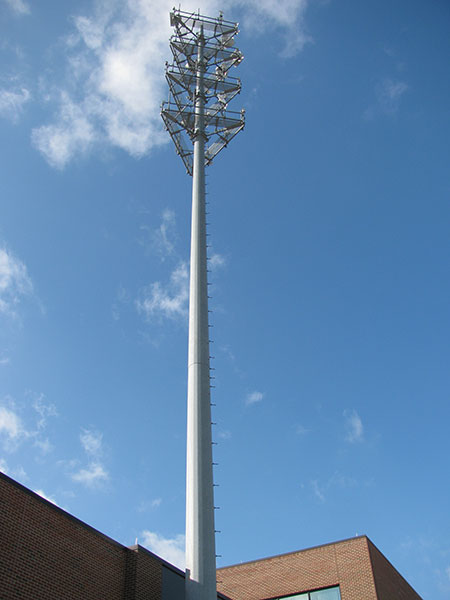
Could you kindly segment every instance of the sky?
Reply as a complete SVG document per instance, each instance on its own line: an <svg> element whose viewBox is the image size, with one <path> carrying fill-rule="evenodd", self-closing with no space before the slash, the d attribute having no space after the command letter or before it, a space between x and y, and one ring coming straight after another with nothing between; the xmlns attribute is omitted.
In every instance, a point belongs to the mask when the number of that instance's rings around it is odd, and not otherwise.
<svg viewBox="0 0 450 600"><path fill-rule="evenodd" d="M242 79L242 91L229 108L246 110L246 127L208 168L213 349L215 373L214 416L217 546L221 566L366 534L424 598L450 598L449 273L450 5L447 0L222 0L197 1L180 7L240 22L237 44L246 58L232 74ZM1 150L0 277L0 467L5 473L124 545L139 543L178 565L183 566L187 352L187 302L191 182L158 115L160 104L168 95L163 71L169 52L171 2L150 0L79 0L75 2L0 0L0 146Z"/></svg>

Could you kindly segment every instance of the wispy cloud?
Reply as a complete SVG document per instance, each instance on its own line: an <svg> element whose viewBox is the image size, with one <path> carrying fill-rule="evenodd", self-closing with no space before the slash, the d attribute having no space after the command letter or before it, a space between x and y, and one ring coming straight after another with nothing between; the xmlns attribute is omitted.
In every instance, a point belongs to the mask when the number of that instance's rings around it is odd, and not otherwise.
<svg viewBox="0 0 450 600"><path fill-rule="evenodd" d="M90 462L87 468L80 468L77 472L72 474L72 478L73 480L89 487L97 487L101 482L105 482L109 479L109 475L101 463L97 462Z"/></svg>
<svg viewBox="0 0 450 600"><path fill-rule="evenodd" d="M56 124L43 126L32 131L32 142L44 155L51 166L61 169L73 156L87 152L91 147L96 138L95 130L84 107L75 103L66 92L62 92L60 98L60 106Z"/></svg>
<svg viewBox="0 0 450 600"><path fill-rule="evenodd" d="M96 457L100 456L102 452L102 444L103 434L97 431L89 430L84 429L80 435L80 441L83 448L88 455Z"/></svg>
<svg viewBox="0 0 450 600"><path fill-rule="evenodd" d="M123 286L119 286L119 288L116 294L116 298L111 307L111 314L114 321L120 320L122 307L127 305L130 301L130 294Z"/></svg>
<svg viewBox="0 0 450 600"><path fill-rule="evenodd" d="M333 475L326 480L321 482L318 478L310 481L310 487L314 496L318 499L320 503L325 503L329 494L333 488L335 489L346 489L358 486L358 482L352 477L348 476L336 471Z"/></svg>
<svg viewBox="0 0 450 600"><path fill-rule="evenodd" d="M32 406L38 415L36 421L32 420L33 413L17 405L14 399L9 396L4 397L0 403L0 439L2 439L4 449L9 452L13 452L24 442L29 442L40 449L43 454L49 453L53 447L45 433L48 417L57 415L54 405L45 401L45 396L42 394L35 395L28 391L27 396L33 397Z"/></svg>
<svg viewBox="0 0 450 600"><path fill-rule="evenodd" d="M163 261L167 258L173 255L175 247L174 243L175 233L175 226L176 220L174 211L167 209L162 213L161 222L157 229L151 233L152 241L152 246Z"/></svg>
<svg viewBox="0 0 450 600"><path fill-rule="evenodd" d="M17 481L26 482L28 478L27 474L21 465L11 470L8 465L7 461L3 458L0 458L0 471L9 476L14 477Z"/></svg>
<svg viewBox="0 0 450 600"><path fill-rule="evenodd" d="M40 431L45 428L49 417L54 417L58 416L56 406L52 403L45 400L45 395L41 393L35 396L32 402L33 409L35 410L38 416L37 427Z"/></svg>
<svg viewBox="0 0 450 600"><path fill-rule="evenodd" d="M0 406L0 441L1 439L3 449L8 452L14 452L18 447L24 438L28 437L28 433L25 428L22 420L14 406L14 402L10 397L6 397Z"/></svg>
<svg viewBox="0 0 450 600"><path fill-rule="evenodd" d="M379 103L385 112L389 113L393 113L397 111L399 106L400 100L409 87L404 81L395 81L390 79L386 79L377 87L377 96Z"/></svg>
<svg viewBox="0 0 450 600"><path fill-rule="evenodd" d="M311 483L311 487L313 492L315 496L321 503L325 503L325 497L324 493L319 484L318 480L312 480Z"/></svg>
<svg viewBox="0 0 450 600"><path fill-rule="evenodd" d="M47 436L46 438L36 439L34 445L39 448L43 455L48 454L54 449L52 448L54 448Z"/></svg>
<svg viewBox="0 0 450 600"><path fill-rule="evenodd" d="M364 439L364 429L362 421L356 410L347 410L343 412L346 422L346 429L347 433L345 438L347 442L353 443L362 442Z"/></svg>
<svg viewBox="0 0 450 600"><path fill-rule="evenodd" d="M121 149L136 157L144 156L152 147L168 142L160 121L159 106L164 94L163 71L161 67L168 56L167 43L170 33L167 1L125 3L113 0L106 6L104 2L96 2L94 15L74 17L75 32L67 40L68 67L71 81L66 81L55 100L59 107L55 120L51 123L35 129L32 134L32 141L52 167L62 168L75 156L85 154L97 144L107 144Z"/></svg>
<svg viewBox="0 0 450 600"><path fill-rule="evenodd" d="M226 258L222 255L216 252L209 257L208 261L209 267L213 270L223 267L226 265Z"/></svg>
<svg viewBox="0 0 450 600"><path fill-rule="evenodd" d="M24 88L11 90L7 89L0 89L0 116L8 119L16 123L23 110L25 104L29 102L31 98L31 95L28 89Z"/></svg>
<svg viewBox="0 0 450 600"><path fill-rule="evenodd" d="M0 313L12 317L18 316L16 310L18 305L25 296L32 294L33 290L33 286L27 271L25 264L4 247L0 249Z"/></svg>
<svg viewBox="0 0 450 600"><path fill-rule="evenodd" d="M169 283L164 287L160 282L155 282L146 287L141 294L141 298L136 301L137 310L144 315L147 320L166 318L173 319L180 319L185 320L188 312L188 271L186 263L182 262L175 269L171 274Z"/></svg>
<svg viewBox="0 0 450 600"><path fill-rule="evenodd" d="M243 25L247 28L262 34L268 27L277 27L285 30L285 44L283 49L281 55L287 58L291 57L300 52L307 43L312 42L312 37L307 31L305 24L305 14L310 0L250 0L245 3L247 9L244 13L243 18ZM236 0L230 0L229 5L242 5L242 1Z"/></svg>
<svg viewBox="0 0 450 600"><path fill-rule="evenodd" d="M23 426L21 421L19 417L16 413L9 409L1 405L0 410L0 432L4 435L10 440L15 440L20 437L23 433Z"/></svg>
<svg viewBox="0 0 450 600"><path fill-rule="evenodd" d="M55 499L51 496L46 494L42 489L35 489L34 492L46 500L56 505L57 506L59 506Z"/></svg>
<svg viewBox="0 0 450 600"><path fill-rule="evenodd" d="M97 487L101 484L109 480L109 474L103 464L101 459L103 454L103 447L102 442L103 438L103 434L97 431L88 429L83 429L80 435L80 442L89 460L87 467L82 468L71 474L71 478L75 481L91 488Z"/></svg>
<svg viewBox="0 0 450 600"><path fill-rule="evenodd" d="M141 544L146 547L151 551L168 561L170 563L182 569L185 567L185 536L181 534L178 535L173 538L166 538L156 533L146 530L142 532L143 543Z"/></svg>
<svg viewBox="0 0 450 600"><path fill-rule="evenodd" d="M245 403L247 406L252 405L258 403L262 401L264 397L263 393L258 391L254 391L246 395Z"/></svg>
<svg viewBox="0 0 450 600"><path fill-rule="evenodd" d="M376 103L368 107L364 113L364 117L369 120L381 114L391 116L397 113L399 109L402 96L408 91L409 86L403 81L386 78L376 84L375 90Z"/></svg>
<svg viewBox="0 0 450 600"><path fill-rule="evenodd" d="M16 15L21 16L27 15L31 13L31 10L29 4L23 0L3 0L11 9Z"/></svg>
<svg viewBox="0 0 450 600"><path fill-rule="evenodd" d="M151 500L145 500L141 501L137 508L138 512L143 513L148 511L157 509L162 503L162 498L158 497Z"/></svg>
<svg viewBox="0 0 450 600"><path fill-rule="evenodd" d="M173 5L172 0L142 0L138 2L125 2L111 0L107 3L97 1L91 14L73 17L74 31L66 40L68 78L57 87L52 99L57 105L55 118L49 124L36 128L32 134L33 143L53 167L62 168L75 156L85 154L98 144L106 144L123 150L135 157L141 157L155 147L170 142L164 131L159 114L160 101L166 96L163 64L170 57L168 43L171 32L168 15ZM233 8L243 19L243 26L260 33L269 28L278 28L287 35L284 56L290 56L301 50L310 38L305 30L304 17L309 0L249 0L244 3L240 0L204 0L202 11L211 15L218 14L218 10L225 10L228 17L233 17ZM183 10L197 10L197 5L186 1Z"/></svg>
<svg viewBox="0 0 450 600"><path fill-rule="evenodd" d="M295 428L295 431L297 435L302 436L306 435L310 430L304 426L300 424L297 424Z"/></svg>

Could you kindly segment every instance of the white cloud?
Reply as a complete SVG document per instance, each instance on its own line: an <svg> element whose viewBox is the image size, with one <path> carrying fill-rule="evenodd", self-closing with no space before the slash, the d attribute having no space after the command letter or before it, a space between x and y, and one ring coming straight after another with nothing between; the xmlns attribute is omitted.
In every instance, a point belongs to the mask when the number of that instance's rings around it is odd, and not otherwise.
<svg viewBox="0 0 450 600"><path fill-rule="evenodd" d="M160 226L152 234L152 240L154 248L162 260L174 254L174 244L175 214L172 210L166 209L162 215Z"/></svg>
<svg viewBox="0 0 450 600"><path fill-rule="evenodd" d="M0 366L6 366L10 364L10 358L8 357L3 357L1 358L0 359Z"/></svg>
<svg viewBox="0 0 450 600"><path fill-rule="evenodd" d="M87 468L82 468L77 472L72 474L72 479L77 482L81 483L89 487L95 487L99 484L108 480L109 476L103 465L98 462L91 462Z"/></svg>
<svg viewBox="0 0 450 600"><path fill-rule="evenodd" d="M218 437L221 439L226 440L231 439L232 435L231 431L227 430L223 430L218 433Z"/></svg>
<svg viewBox="0 0 450 600"><path fill-rule="evenodd" d="M13 122L17 121L22 111L24 106L31 98L30 92L25 88L18 89L14 90L0 89L0 116L12 120Z"/></svg>
<svg viewBox="0 0 450 600"><path fill-rule="evenodd" d="M378 94L380 102L388 109L392 110L396 110L398 106L398 103L402 95L408 90L408 86L405 82L401 81L394 81L390 79L385 79L379 86Z"/></svg>
<svg viewBox="0 0 450 600"><path fill-rule="evenodd" d="M12 473L13 476L17 481L26 482L29 478L23 467L19 465Z"/></svg>
<svg viewBox="0 0 450 600"><path fill-rule="evenodd" d="M141 299L137 300L136 305L139 312L143 313L148 320L164 317L174 319L186 319L188 312L188 271L186 263L182 262L178 266L171 274L169 284L164 288L160 282L154 282L144 290Z"/></svg>
<svg viewBox="0 0 450 600"><path fill-rule="evenodd" d="M387 78L377 84L375 88L376 104L369 107L364 113L364 117L368 119L374 118L377 114L394 115L399 110L401 98L410 87L403 81L397 81Z"/></svg>
<svg viewBox="0 0 450 600"><path fill-rule="evenodd" d="M159 498L155 498L152 500L144 500L140 502L140 503L137 507L138 512L142 513L151 510L157 509L162 503L162 498L158 497Z"/></svg>
<svg viewBox="0 0 450 600"><path fill-rule="evenodd" d="M38 430L43 430L46 426L48 417L53 417L58 415L55 404L45 402L45 398L44 394L38 394L33 401L32 405L35 411L38 413L39 417L37 424Z"/></svg>
<svg viewBox="0 0 450 600"><path fill-rule="evenodd" d="M222 267L226 265L226 258L218 253L214 253L209 257L208 262L208 266L213 270Z"/></svg>
<svg viewBox="0 0 450 600"><path fill-rule="evenodd" d="M57 124L43 126L32 131L32 142L44 155L51 166L58 168L62 168L74 155L86 152L91 146L95 138L94 128L82 106L76 105L64 91L61 95L61 102L59 115Z"/></svg>
<svg viewBox="0 0 450 600"><path fill-rule="evenodd" d="M264 394L258 391L254 391L246 395L247 396L245 402L246 405L250 405L261 402L264 398Z"/></svg>
<svg viewBox="0 0 450 600"><path fill-rule="evenodd" d="M23 262L22 262L11 253L4 248L0 248L0 313L10 316L15 317L16 315L15 309L23 297L32 293L33 287L31 280L28 275L27 269Z"/></svg>
<svg viewBox="0 0 450 600"><path fill-rule="evenodd" d="M6 436L10 441L14 441L18 439L24 432L21 420L17 414L11 410L3 406L0 409L0 433Z"/></svg>
<svg viewBox="0 0 450 600"><path fill-rule="evenodd" d="M31 13L30 7L29 7L28 3L23 0L4 0L4 1L13 11L16 15L21 16L26 15Z"/></svg>
<svg viewBox="0 0 450 600"><path fill-rule="evenodd" d="M445 570L447 576L450 582L450 566L448 566Z"/></svg>
<svg viewBox="0 0 450 600"><path fill-rule="evenodd" d="M101 143L117 147L136 157L142 156L155 146L168 142L168 137L164 133L159 113L160 102L166 95L164 88L164 62L169 56L168 41L170 34L168 14L170 2L121 2L112 0L107 7L104 2L97 2L94 15L74 17L75 34L68 39L68 63L71 79L61 91L58 100L59 109L55 122L35 129L32 134L32 139L37 148L42 152L51 166L62 168L76 155L85 154L96 144Z"/></svg>
<svg viewBox="0 0 450 600"><path fill-rule="evenodd" d="M97 457L101 455L102 451L102 443L103 435L99 432L85 429L80 435L80 441L86 453L91 456Z"/></svg>
<svg viewBox="0 0 450 600"><path fill-rule="evenodd" d="M36 440L34 445L39 448L44 455L49 453L53 450L53 446L50 442L48 438L44 438L42 439L38 439Z"/></svg>
<svg viewBox="0 0 450 600"><path fill-rule="evenodd" d="M169 142L169 137L163 129L159 113L160 102L167 95L164 77L164 61L171 58L168 42L172 33L169 21L169 13L173 6L172 0L110 0L106 2L98 0L92 14L74 17L74 33L67 38L67 51L68 79L57 96L58 112L53 122L35 129L31 139L52 167L62 168L76 155L85 154L97 144L107 144L121 149L136 157L141 157L155 147ZM225 9L228 19L242 14L244 26L260 33L269 27L280 27L286 34L285 56L295 54L310 39L304 30L304 16L309 0L219 0L204 0L202 10L205 14L214 15ZM183 10L197 10L197 5L192 2L184 2Z"/></svg>
<svg viewBox="0 0 450 600"><path fill-rule="evenodd" d="M260 33L264 32L268 28L273 28L274 25L285 30L285 45L282 55L286 57L291 57L302 50L305 44L312 41L311 36L305 31L304 19L305 13L310 0L229 0L228 5L232 7L238 5L246 8L243 19L243 25L247 28L252 29Z"/></svg>
<svg viewBox="0 0 450 600"><path fill-rule="evenodd" d="M46 500L56 505L57 506L59 506L55 499L53 497L46 494L44 492L42 489L33 490L34 492Z"/></svg>
<svg viewBox="0 0 450 600"><path fill-rule="evenodd" d="M351 443L362 442L364 439L364 428L361 419L358 414L355 410L349 411L347 410L343 413L346 420L346 427L347 431L346 440Z"/></svg>
<svg viewBox="0 0 450 600"><path fill-rule="evenodd" d="M181 534L178 535L173 538L165 538L156 533L146 530L142 532L143 540L142 545L150 550L170 563L182 569L185 569L185 536Z"/></svg>
<svg viewBox="0 0 450 600"><path fill-rule="evenodd" d="M313 480L312 482L311 480L311 485L313 492L316 497L321 503L325 503L325 496L322 490L319 485L318 481L317 480Z"/></svg>
<svg viewBox="0 0 450 600"><path fill-rule="evenodd" d="M343 489L354 488L358 486L358 482L352 477L348 476L337 471L324 482L321 482L317 479L311 481L310 486L315 497L322 503L326 501L328 493L333 489L336 490L336 488Z"/></svg>
<svg viewBox="0 0 450 600"><path fill-rule="evenodd" d="M92 488L96 487L100 484L109 480L109 474L100 459L103 452L102 444L103 434L97 431L84 428L80 435L80 442L84 450L89 458L89 462L86 468L81 468L76 472L71 474L71 478L75 481Z"/></svg>
<svg viewBox="0 0 450 600"><path fill-rule="evenodd" d="M116 294L116 301L112 303L111 311L112 317L114 321L118 321L120 319L122 306L127 305L130 301L130 295L128 291L122 286L120 286Z"/></svg>
<svg viewBox="0 0 450 600"><path fill-rule="evenodd" d="M295 429L297 435L302 436L307 434L310 430L302 425L300 424L298 424Z"/></svg>
<svg viewBox="0 0 450 600"><path fill-rule="evenodd" d="M400 100L404 93L408 90L408 86L405 82L386 79L378 86L376 92L378 103L384 113L390 115L394 114L399 110Z"/></svg>
<svg viewBox="0 0 450 600"><path fill-rule="evenodd" d="M17 481L24 483L29 479L25 471L22 466L18 466L14 469L11 470L8 466L7 462L2 458L0 458L0 471L9 476L13 478Z"/></svg>
<svg viewBox="0 0 450 600"><path fill-rule="evenodd" d="M38 419L32 426L23 419L21 413L24 411L16 409L16 405L13 399L8 396L4 398L2 407L0 405L0 434L3 438L3 445L6 450L11 452L16 450L21 443L25 441L31 442L34 446L40 449L43 454L49 453L53 448L48 438L43 436L47 423L47 417L57 415L54 405L44 402L44 394L36 395L32 405L38 414ZM28 410L25 416L29 416L28 421L31 420ZM32 394L29 391L27 395Z"/></svg>

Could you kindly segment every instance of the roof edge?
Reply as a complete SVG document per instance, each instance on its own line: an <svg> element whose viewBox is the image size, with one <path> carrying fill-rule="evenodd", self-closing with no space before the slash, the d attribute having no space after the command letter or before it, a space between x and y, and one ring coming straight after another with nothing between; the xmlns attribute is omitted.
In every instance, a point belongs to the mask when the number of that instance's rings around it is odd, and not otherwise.
<svg viewBox="0 0 450 600"><path fill-rule="evenodd" d="M270 556L252 560L240 562L217 569L219 571L248 564L256 563L277 558L281 558L287 556L301 553L307 551L324 547L331 546L348 542L355 540L359 540L364 539L371 543L372 545L376 547L370 540L367 535L363 534L349 538L342 539L337 541L320 544L297 550Z"/></svg>
<svg viewBox="0 0 450 600"><path fill-rule="evenodd" d="M53 502L46 499L39 494L13 479L4 473L0 471L0 479L4 480L9 484L25 493L38 501L47 505L51 509L61 514L65 517L82 527L101 537L112 544L121 548L125 551L129 549L126 546L117 541L73 515Z"/></svg>

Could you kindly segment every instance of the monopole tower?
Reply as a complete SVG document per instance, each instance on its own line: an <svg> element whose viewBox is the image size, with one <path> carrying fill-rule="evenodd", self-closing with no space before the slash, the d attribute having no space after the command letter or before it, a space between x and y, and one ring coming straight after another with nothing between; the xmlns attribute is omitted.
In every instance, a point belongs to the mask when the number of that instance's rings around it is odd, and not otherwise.
<svg viewBox="0 0 450 600"><path fill-rule="evenodd" d="M169 87L169 100L162 105L162 117L188 173L192 178L192 205L189 309L187 447L186 484L186 600L216 600L216 567L210 389L211 385L209 337L206 227L205 210L205 168L244 126L244 111L234 113L227 110L228 103L241 91L240 80L228 76L229 70L240 63L243 57L239 50L234 47L234 37L238 32L238 24L224 20L221 14L216 19L174 9L169 16L175 32L170 41L173 58L172 64L166 64L166 77Z"/></svg>

